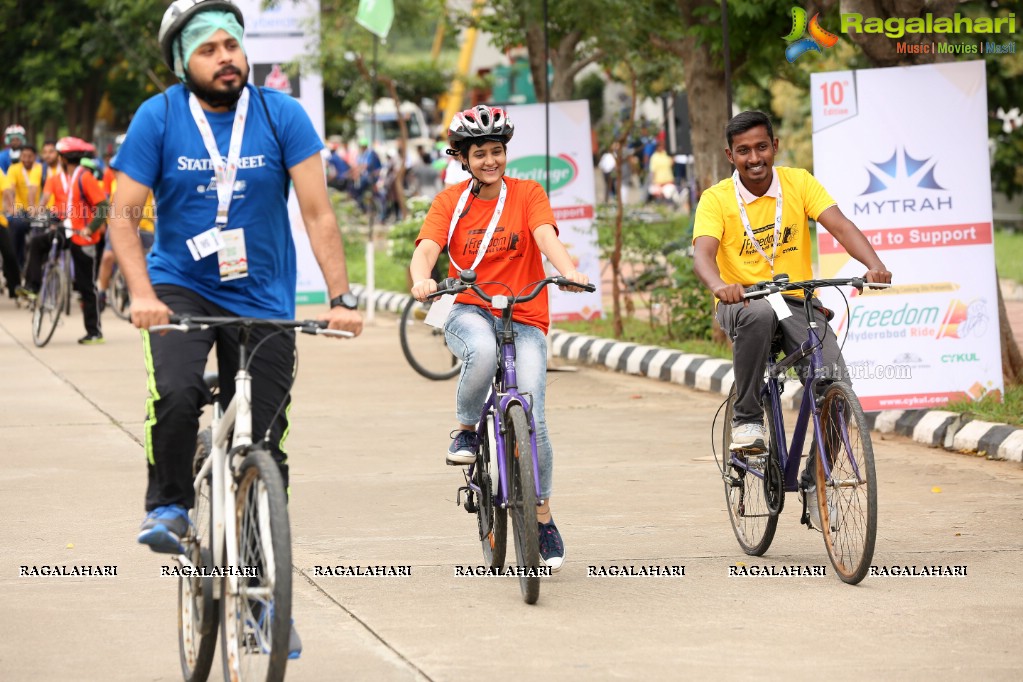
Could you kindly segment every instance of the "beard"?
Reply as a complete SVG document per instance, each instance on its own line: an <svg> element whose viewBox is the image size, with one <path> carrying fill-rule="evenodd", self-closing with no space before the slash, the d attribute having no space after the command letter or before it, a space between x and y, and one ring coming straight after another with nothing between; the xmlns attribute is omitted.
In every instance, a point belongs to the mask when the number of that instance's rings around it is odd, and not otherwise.
<svg viewBox="0 0 1023 682"><path fill-rule="evenodd" d="M201 84L193 80L190 74L186 73L186 87L200 99L213 107L233 107L237 102L247 82L249 73L248 65L246 64L244 71L232 65L226 66L216 72L208 84ZM239 82L237 86L230 86L226 88L216 86L217 79L228 73L233 73L239 75Z"/></svg>

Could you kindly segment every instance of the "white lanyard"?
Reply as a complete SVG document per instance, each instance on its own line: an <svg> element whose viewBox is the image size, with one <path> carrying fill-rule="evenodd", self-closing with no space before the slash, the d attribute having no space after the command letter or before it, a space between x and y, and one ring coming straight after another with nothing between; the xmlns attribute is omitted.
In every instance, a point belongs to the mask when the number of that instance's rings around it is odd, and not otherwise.
<svg viewBox="0 0 1023 682"><path fill-rule="evenodd" d="M250 93L245 86L237 103L229 145L227 161L219 152L215 138L207 118L194 93L189 93L189 105L191 112L213 164L218 198L216 225L221 227L227 224L228 211L232 200L235 180L237 173Z"/></svg>
<svg viewBox="0 0 1023 682"><path fill-rule="evenodd" d="M772 255L768 257L753 233L739 189L740 178L737 169L732 176L739 213L746 234L755 249L770 265L772 276L774 275L774 263L776 256L782 219L783 203L780 182L776 199L776 216L774 226L774 233Z"/></svg>
<svg viewBox="0 0 1023 682"><path fill-rule="evenodd" d="M504 208L507 192L507 185L502 178L499 197L493 215L478 249L476 257L470 269L475 270L481 261L496 230L497 225ZM451 219L448 238L448 244L450 245L451 238L470 194L473 181L471 179L467 188L460 197ZM449 245L449 260L455 267L457 273L463 270L455 261Z"/></svg>
<svg viewBox="0 0 1023 682"><path fill-rule="evenodd" d="M72 215L72 194L74 186L83 171L83 167L78 165L72 177L69 185L66 174L62 173L61 176L62 183L66 196L66 204L65 219L70 219ZM79 198L84 200L84 196Z"/></svg>
<svg viewBox="0 0 1023 682"><path fill-rule="evenodd" d="M29 172L22 164L22 171L25 182L26 188L31 187L31 181Z"/></svg>

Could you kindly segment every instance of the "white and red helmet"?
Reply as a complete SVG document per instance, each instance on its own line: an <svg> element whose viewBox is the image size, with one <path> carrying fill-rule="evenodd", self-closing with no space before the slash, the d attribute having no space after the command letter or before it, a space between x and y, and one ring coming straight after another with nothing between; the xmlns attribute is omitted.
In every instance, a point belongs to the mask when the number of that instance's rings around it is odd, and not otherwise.
<svg viewBox="0 0 1023 682"><path fill-rule="evenodd" d="M514 134L514 125L504 109L481 104L456 114L453 118L447 133L449 142L452 147L460 147L464 142L480 139L498 141L507 144Z"/></svg>
<svg viewBox="0 0 1023 682"><path fill-rule="evenodd" d="M4 134L4 140L8 145L14 137L20 137L22 141L26 140L26 131L20 124L12 124L5 129Z"/></svg>
<svg viewBox="0 0 1023 682"><path fill-rule="evenodd" d="M94 145L76 137L67 136L58 140L55 146L58 153L63 156L71 160L80 160L85 157L94 155L96 150Z"/></svg>

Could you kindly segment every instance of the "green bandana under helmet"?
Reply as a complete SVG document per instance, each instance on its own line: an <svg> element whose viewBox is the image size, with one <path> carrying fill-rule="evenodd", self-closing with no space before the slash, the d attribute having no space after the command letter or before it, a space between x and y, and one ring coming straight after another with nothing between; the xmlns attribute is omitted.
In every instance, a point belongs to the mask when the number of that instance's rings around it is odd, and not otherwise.
<svg viewBox="0 0 1023 682"><path fill-rule="evenodd" d="M184 80L185 76L185 67L194 51L203 43L219 30L223 30L236 40L242 45L244 30L233 13L228 11L205 11L195 15L181 31L177 39L181 49L179 53L176 49L174 59L175 73L179 79Z"/></svg>

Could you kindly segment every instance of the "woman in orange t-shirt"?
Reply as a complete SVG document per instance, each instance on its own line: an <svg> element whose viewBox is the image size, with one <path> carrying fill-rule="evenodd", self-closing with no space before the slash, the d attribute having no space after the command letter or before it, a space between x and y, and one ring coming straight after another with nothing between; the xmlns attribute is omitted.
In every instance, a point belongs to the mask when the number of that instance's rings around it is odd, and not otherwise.
<svg viewBox="0 0 1023 682"><path fill-rule="evenodd" d="M481 105L455 115L448 131L449 155L457 156L472 179L445 189L434 200L419 235L410 267L413 297L421 301L438 289L430 274L445 245L451 261L450 276L456 276L461 269L471 268L477 272L477 282L504 282L516 295L528 284L545 278L542 255L565 277L579 284L588 284L587 276L576 271L570 255L558 238L553 212L546 194L537 182L504 177L507 162L506 147L514 132L514 126L503 109ZM444 326L448 347L463 360L456 396L456 429L446 459L452 466L473 464L480 444L475 426L488 395L498 362L496 332L501 315L475 296L459 294ZM541 556L552 572L560 570L565 555L563 541L552 519L550 508L553 454L546 427L544 404L546 383L546 333L549 327L548 295L544 291L532 301L515 307L513 321L516 338L516 366L520 392L532 394L538 456L541 499L537 512ZM459 215L454 214L463 197L469 202Z"/></svg>

